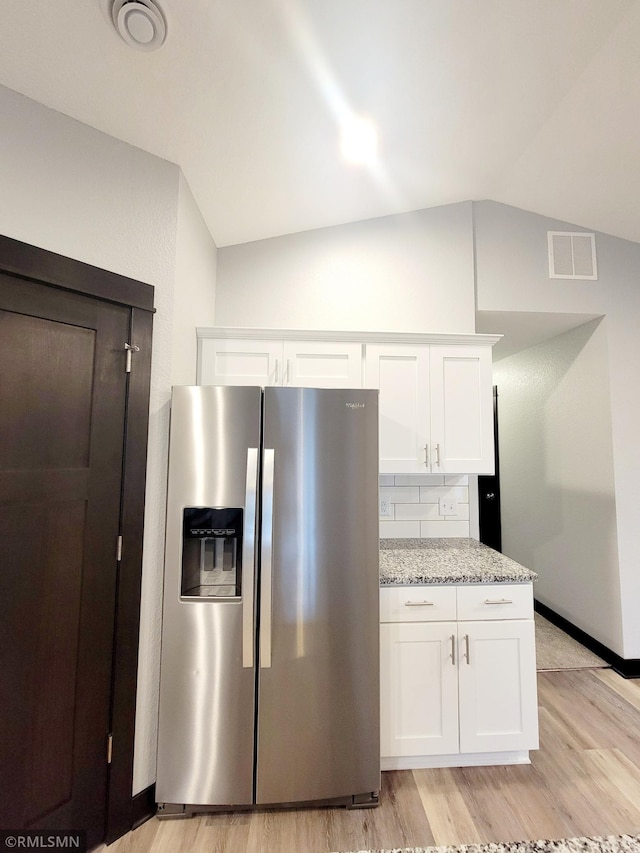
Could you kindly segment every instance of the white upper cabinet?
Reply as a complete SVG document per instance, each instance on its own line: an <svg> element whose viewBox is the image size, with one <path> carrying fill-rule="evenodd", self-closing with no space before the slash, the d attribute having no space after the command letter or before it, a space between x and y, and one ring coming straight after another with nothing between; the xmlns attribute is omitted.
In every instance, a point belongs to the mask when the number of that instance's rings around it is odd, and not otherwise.
<svg viewBox="0 0 640 853"><path fill-rule="evenodd" d="M491 361L491 348L450 345L409 346L401 345L368 345L365 351L365 386L380 388L380 473L494 473Z"/></svg>
<svg viewBox="0 0 640 853"><path fill-rule="evenodd" d="M207 337L199 340L198 384L242 385L284 385L302 387L331 388L362 388L362 344L347 342L301 341L266 339L240 339Z"/></svg>
<svg viewBox="0 0 640 853"><path fill-rule="evenodd" d="M204 338L199 341L198 356L198 385L239 385L264 386L281 384L282 360L282 343L274 340L243 340Z"/></svg>
<svg viewBox="0 0 640 853"><path fill-rule="evenodd" d="M429 470L428 460L429 446L429 346L367 345L365 353L365 387L379 389L379 440L381 473L424 473Z"/></svg>
<svg viewBox="0 0 640 853"><path fill-rule="evenodd" d="M492 373L491 347L499 338L487 335L426 335L395 333L308 332L289 330L212 329L198 329L198 384L269 386L274 385L326 388L377 388L380 392L380 473L406 474L492 474L494 470Z"/></svg>
<svg viewBox="0 0 640 853"><path fill-rule="evenodd" d="M283 384L301 387L330 388L362 388L362 344L345 342L289 341L285 341L283 347L284 369Z"/></svg>
<svg viewBox="0 0 640 853"><path fill-rule="evenodd" d="M431 391L430 430L432 453L431 463L433 472L493 474L494 469L492 366L491 347L431 346L429 359L430 387Z"/></svg>

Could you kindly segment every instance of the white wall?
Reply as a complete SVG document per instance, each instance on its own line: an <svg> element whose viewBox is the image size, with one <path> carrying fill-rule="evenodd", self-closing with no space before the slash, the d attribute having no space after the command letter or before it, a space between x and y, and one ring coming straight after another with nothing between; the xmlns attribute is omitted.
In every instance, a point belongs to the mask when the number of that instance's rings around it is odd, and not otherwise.
<svg viewBox="0 0 640 853"><path fill-rule="evenodd" d="M465 333L476 331L473 283L473 253L470 202L441 207L221 248L218 252L216 326L228 326L326 330L419 331Z"/></svg>
<svg viewBox="0 0 640 853"><path fill-rule="evenodd" d="M619 570L617 581L621 590L622 642L620 653L627 658L640 658L640 620L636 617L640 606L640 574L637 570L637 521L640 502L640 443L637 436L640 419L640 384L635 378L640 368L640 336L637 329L640 312L640 244L596 232L598 281L551 280L548 275L546 230L586 230L578 227L492 202L480 202L473 205L477 268L477 302L479 310L492 311L556 312L601 314L607 317L603 325L607 346L600 351L608 370Z"/></svg>
<svg viewBox="0 0 640 853"><path fill-rule="evenodd" d="M199 215L178 167L126 144L45 107L6 88L0 86L0 234L154 285L155 293L147 485L146 498L138 696L134 780L134 794L155 780L155 767L158 675L161 615L158 602L162 587L169 388L172 380L191 381L195 366L195 315L188 316L193 300L209 299L203 315L212 320L215 273L215 247L203 232ZM177 276L179 292L174 293Z"/></svg>
<svg viewBox="0 0 640 853"><path fill-rule="evenodd" d="M617 543L616 509L607 351L606 321L596 320L496 363L493 378L498 387L503 552L540 574L535 589L536 598L620 655L622 651L622 620Z"/></svg>
<svg viewBox="0 0 640 853"><path fill-rule="evenodd" d="M197 348L196 326L214 326L214 309L215 305L217 248L210 234L185 178L181 172L179 196L174 298L173 303L173 333L174 341L171 378L171 384L195 384Z"/></svg>

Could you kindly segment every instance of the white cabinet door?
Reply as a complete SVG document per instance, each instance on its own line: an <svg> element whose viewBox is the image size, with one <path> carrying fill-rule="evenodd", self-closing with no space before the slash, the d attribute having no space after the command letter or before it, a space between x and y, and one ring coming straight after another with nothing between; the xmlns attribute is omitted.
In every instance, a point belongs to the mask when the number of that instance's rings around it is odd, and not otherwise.
<svg viewBox="0 0 640 853"><path fill-rule="evenodd" d="M426 448L429 442L429 346L366 345L365 354L365 388L379 388L379 425L380 473L424 473L430 470L425 464Z"/></svg>
<svg viewBox="0 0 640 853"><path fill-rule="evenodd" d="M421 623L386 623L381 625L381 756L445 755L458 752L458 680L455 656L456 622Z"/></svg>
<svg viewBox="0 0 640 853"><path fill-rule="evenodd" d="M430 421L432 468L433 473L471 473L494 474L492 370L492 356L490 347L467 347L431 345L430 350Z"/></svg>
<svg viewBox="0 0 640 853"><path fill-rule="evenodd" d="M200 340L198 374L198 385L240 385L263 386L282 384L282 342L271 340L257 340L204 338Z"/></svg>
<svg viewBox="0 0 640 853"><path fill-rule="evenodd" d="M362 345L358 343L299 341L284 341L284 373L283 384L301 387L332 388L362 388Z"/></svg>
<svg viewBox="0 0 640 853"><path fill-rule="evenodd" d="M538 749L537 691L535 657L534 620L458 622L459 663L460 753L483 753Z"/></svg>

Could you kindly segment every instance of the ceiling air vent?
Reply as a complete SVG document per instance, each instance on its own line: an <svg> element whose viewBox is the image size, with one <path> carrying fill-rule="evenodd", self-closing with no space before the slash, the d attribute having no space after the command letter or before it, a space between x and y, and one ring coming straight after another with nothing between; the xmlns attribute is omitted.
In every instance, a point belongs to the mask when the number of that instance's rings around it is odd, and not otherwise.
<svg viewBox="0 0 640 853"><path fill-rule="evenodd" d="M595 238L595 234L584 232L566 232L548 231L549 268L549 278L564 279L582 279L593 280L597 279L597 272Z"/></svg>
<svg viewBox="0 0 640 853"><path fill-rule="evenodd" d="M117 32L130 46L143 51L154 51L163 44L166 34L166 24L161 10L153 0L114 0L112 7L112 19Z"/></svg>

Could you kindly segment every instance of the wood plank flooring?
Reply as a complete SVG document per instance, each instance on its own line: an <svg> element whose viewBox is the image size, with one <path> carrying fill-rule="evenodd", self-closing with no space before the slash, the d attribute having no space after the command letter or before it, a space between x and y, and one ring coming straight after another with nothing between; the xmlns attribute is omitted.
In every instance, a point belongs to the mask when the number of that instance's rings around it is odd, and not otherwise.
<svg viewBox="0 0 640 853"><path fill-rule="evenodd" d="M532 753L532 764L524 766L416 770L384 772L380 807L371 810L313 809L209 815L185 820L160 821L153 819L109 847L107 853L322 853L419 846L615 834L640 834L640 680L624 680L609 669L538 673L541 749Z"/></svg>

